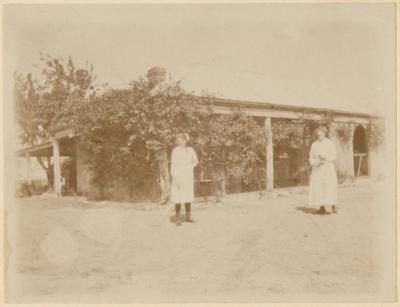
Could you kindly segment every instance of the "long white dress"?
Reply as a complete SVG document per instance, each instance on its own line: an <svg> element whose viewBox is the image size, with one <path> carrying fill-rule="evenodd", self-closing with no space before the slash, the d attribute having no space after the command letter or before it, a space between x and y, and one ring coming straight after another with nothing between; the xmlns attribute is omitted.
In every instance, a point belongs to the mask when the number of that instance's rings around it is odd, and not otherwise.
<svg viewBox="0 0 400 307"><path fill-rule="evenodd" d="M193 148L189 147L181 147L177 146L172 152L171 159L171 174L172 178L171 189L171 202L176 203L180 203L193 202L194 196L194 178L193 171L194 167L198 164L198 159L196 154Z"/></svg>
<svg viewBox="0 0 400 307"><path fill-rule="evenodd" d="M309 207L318 208L321 206L331 206L337 204L337 177L334 162L336 159L336 147L333 141L326 138L322 140L314 142L312 145L309 156L309 160L312 167L309 190ZM318 163L322 162L322 164Z"/></svg>

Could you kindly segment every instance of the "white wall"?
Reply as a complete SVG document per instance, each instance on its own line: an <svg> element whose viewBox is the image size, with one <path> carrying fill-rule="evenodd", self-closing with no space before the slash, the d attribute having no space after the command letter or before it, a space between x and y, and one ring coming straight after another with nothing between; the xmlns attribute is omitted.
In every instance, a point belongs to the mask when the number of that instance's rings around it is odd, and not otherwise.
<svg viewBox="0 0 400 307"><path fill-rule="evenodd" d="M36 158L32 157L28 160L27 158L23 157L16 157L17 174L17 180L25 181L34 180L40 180L46 182L47 182L47 177L45 172L38 162Z"/></svg>
<svg viewBox="0 0 400 307"><path fill-rule="evenodd" d="M352 138L344 145L341 140L340 141L334 133L331 138L336 145L337 152L337 156L336 167L338 174L341 174L349 176L354 176L354 168L353 151L353 147ZM346 123L344 124L340 123L332 123L333 132L337 128L343 125L349 125ZM354 131L354 126L350 124L350 128Z"/></svg>
<svg viewBox="0 0 400 307"><path fill-rule="evenodd" d="M377 148L371 148L369 152L369 159L370 157L369 164L370 176L374 178L376 178L382 176L385 172L385 168L387 164L386 162L385 164L385 148L384 143Z"/></svg>

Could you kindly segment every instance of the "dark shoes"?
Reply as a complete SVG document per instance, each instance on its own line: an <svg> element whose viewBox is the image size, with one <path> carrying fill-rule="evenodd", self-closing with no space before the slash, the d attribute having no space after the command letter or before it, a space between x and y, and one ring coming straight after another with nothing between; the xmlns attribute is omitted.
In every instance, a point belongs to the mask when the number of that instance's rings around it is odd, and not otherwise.
<svg viewBox="0 0 400 307"><path fill-rule="evenodd" d="M180 218L180 216L176 216L175 221L176 219L176 226L182 226L181 216ZM185 218L185 222L190 223L195 223L195 219L194 221L190 216L188 216Z"/></svg>
<svg viewBox="0 0 400 307"><path fill-rule="evenodd" d="M176 214L176 226L181 226L182 225L181 218L180 214Z"/></svg>
<svg viewBox="0 0 400 307"><path fill-rule="evenodd" d="M186 218L185 221L189 223L194 223L194 221L195 220L191 219L191 204L189 203L185 203Z"/></svg>
<svg viewBox="0 0 400 307"><path fill-rule="evenodd" d="M327 212L324 206L321 206L319 210L318 209L318 214L323 214L321 215L329 214L329 212ZM338 211L335 205L332 205L332 212L333 214L337 214L338 212Z"/></svg>
<svg viewBox="0 0 400 307"><path fill-rule="evenodd" d="M318 210L318 214L327 214L326 210L324 206L320 206L320 209Z"/></svg>
<svg viewBox="0 0 400 307"><path fill-rule="evenodd" d="M190 203L185 203L185 207L186 215L185 222L192 223L196 222L191 218L191 212ZM181 214L180 216L181 209L181 205L179 204L175 204L176 218L176 226L180 226L182 225L181 220Z"/></svg>
<svg viewBox="0 0 400 307"><path fill-rule="evenodd" d="M187 216L185 220L185 222L192 223L194 223L196 221L194 220L189 216Z"/></svg>

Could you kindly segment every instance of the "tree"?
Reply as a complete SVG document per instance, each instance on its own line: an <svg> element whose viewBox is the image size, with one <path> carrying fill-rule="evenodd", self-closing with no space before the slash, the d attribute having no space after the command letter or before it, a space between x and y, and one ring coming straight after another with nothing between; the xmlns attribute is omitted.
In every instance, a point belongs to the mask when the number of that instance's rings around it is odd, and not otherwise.
<svg viewBox="0 0 400 307"><path fill-rule="evenodd" d="M383 120L381 119L371 119L367 128L368 139L368 143L369 147L373 150L375 150L385 142L385 124Z"/></svg>
<svg viewBox="0 0 400 307"><path fill-rule="evenodd" d="M71 58L63 59L41 54L40 63L37 67L42 70L38 80L30 73L24 76L20 73L15 73L14 97L15 101L17 128L21 142L26 145L34 145L39 143L44 140L52 139L55 130L69 126L74 124L75 116L79 111L85 101L96 94L96 89L94 85L95 77L93 73L93 66L87 64L85 67L77 68ZM39 163L45 171L47 175L49 185L52 186L53 178L53 169L50 155L46 157L36 157Z"/></svg>
<svg viewBox="0 0 400 307"><path fill-rule="evenodd" d="M161 69L155 71L150 69L146 78L140 78L130 83L129 88L121 90L109 90L91 100L84 112L80 112L79 129L81 142L79 146L86 151L87 162L91 167L94 177L92 182L104 192L114 182L122 182L130 187L133 192L144 188L146 179L157 177L160 194L159 198L161 203L168 201L170 185L169 158L178 132L187 132L191 137L191 145L195 147L200 159L200 169L206 177L214 178L225 177L229 178L238 177L248 181L251 172L264 170L264 130L256 121L238 109L231 114L224 116L213 114L211 107L214 101L213 97L197 97L184 90L178 82L165 78ZM156 75L156 81L151 78Z"/></svg>
<svg viewBox="0 0 400 307"><path fill-rule="evenodd" d="M245 114L240 108L232 110L232 114L218 115L210 113L201 119L201 127L194 145L200 157L200 171L203 177L214 179L221 179L222 186L222 190L225 190L225 183L233 179L237 178L241 179L244 184L256 184L257 189L261 191L265 176L265 149L266 135L263 126L256 119Z"/></svg>
<svg viewBox="0 0 400 307"><path fill-rule="evenodd" d="M179 83L170 79L160 78L160 74L157 74L157 83L151 78L153 74L148 74L148 78L140 78L130 83L129 89L120 90L109 90L102 95L94 98L87 106L85 112L81 112L79 117L80 145L87 153L87 163L91 166L94 175L93 182L103 190L111 180L118 181L124 180L132 189L137 188L145 178L153 175L155 167L159 183L161 204L168 201L170 185L169 164L169 154L174 144L176 132L183 131L191 133L197 128L200 112L198 99L182 89Z"/></svg>
<svg viewBox="0 0 400 307"><path fill-rule="evenodd" d="M312 142L312 133L313 128L311 122L301 118L296 120L290 119L275 119L272 126L273 132L273 137L274 153L278 166L278 173L279 171L279 165L289 168L291 172L291 179L295 179L297 183L304 184L307 182L309 175L308 153Z"/></svg>

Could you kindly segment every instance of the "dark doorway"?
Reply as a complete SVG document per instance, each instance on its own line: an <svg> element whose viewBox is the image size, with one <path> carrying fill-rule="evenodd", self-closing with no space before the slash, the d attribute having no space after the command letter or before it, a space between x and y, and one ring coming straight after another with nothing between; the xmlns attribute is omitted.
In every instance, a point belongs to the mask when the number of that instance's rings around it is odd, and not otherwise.
<svg viewBox="0 0 400 307"><path fill-rule="evenodd" d="M313 122L304 120L278 119L273 119L273 129L274 145L273 149L274 153L274 186L277 188L306 185L308 184L310 168L308 161L308 157L309 151L312 141L311 135L314 128Z"/></svg>
<svg viewBox="0 0 400 307"><path fill-rule="evenodd" d="M368 146L366 130L363 126L359 125L355 130L353 140L354 172L355 176L366 176L369 174L368 165Z"/></svg>
<svg viewBox="0 0 400 307"><path fill-rule="evenodd" d="M76 150L76 140L72 138L65 138L60 141L61 161L62 190L62 195L75 195L77 190L77 173Z"/></svg>

